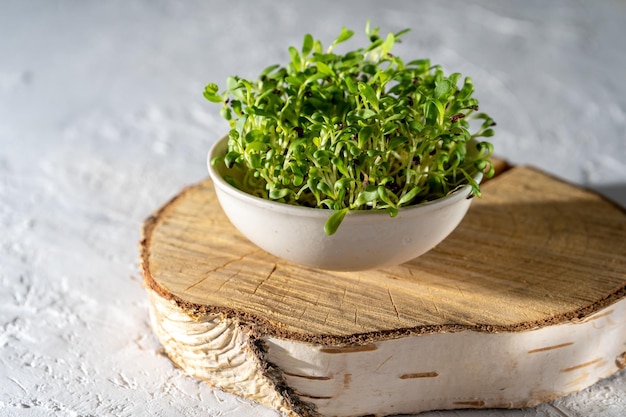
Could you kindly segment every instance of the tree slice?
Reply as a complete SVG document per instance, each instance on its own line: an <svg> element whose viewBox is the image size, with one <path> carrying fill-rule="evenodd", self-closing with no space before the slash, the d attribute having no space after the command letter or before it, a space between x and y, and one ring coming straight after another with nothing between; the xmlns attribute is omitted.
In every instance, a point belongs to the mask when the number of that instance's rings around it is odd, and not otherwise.
<svg viewBox="0 0 626 417"><path fill-rule="evenodd" d="M527 167L514 167L482 186L483 198L476 199L460 227L431 252L400 266L361 272L327 272L295 265L269 255L242 237L222 213L209 179L184 190L145 222L141 251L143 274L150 295L152 324L171 359L189 373L223 389L266 404L289 415L380 416L437 409L531 406L584 388L626 367L626 213L602 197Z"/></svg>

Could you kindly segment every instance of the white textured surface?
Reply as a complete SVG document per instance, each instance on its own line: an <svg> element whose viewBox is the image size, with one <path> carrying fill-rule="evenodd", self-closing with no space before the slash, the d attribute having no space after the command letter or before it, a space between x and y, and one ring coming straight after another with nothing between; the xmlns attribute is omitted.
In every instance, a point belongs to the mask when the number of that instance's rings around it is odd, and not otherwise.
<svg viewBox="0 0 626 417"><path fill-rule="evenodd" d="M353 1L225 1L185 2L137 0L100 2L0 0L0 416L80 416L99 415L140 416L195 415L273 417L276 412L209 388L176 370L162 354L148 324L147 297L139 278L136 244L143 219L182 187L206 177L205 156L210 144L226 131L226 125L200 94L207 81L222 82L231 72L251 77L268 64L287 60L286 44L299 44L305 30L329 42L343 24L360 32L368 16L386 32L408 27L415 29L397 51L411 58L429 56L448 71L460 71L473 77L482 108L498 120L497 153L516 163L531 163L559 176L603 191L626 204L626 4L622 1L481 2ZM583 392L531 410L434 412L425 416L619 416L626 412L626 376L623 372Z"/></svg>

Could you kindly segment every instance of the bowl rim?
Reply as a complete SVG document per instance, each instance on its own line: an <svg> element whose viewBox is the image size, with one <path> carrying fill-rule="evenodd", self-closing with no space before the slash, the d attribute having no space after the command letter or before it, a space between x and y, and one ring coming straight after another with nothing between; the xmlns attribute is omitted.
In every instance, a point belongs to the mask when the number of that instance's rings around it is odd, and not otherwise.
<svg viewBox="0 0 626 417"><path fill-rule="evenodd" d="M224 192L231 196L244 201L258 207L275 211L288 212L289 214L304 217L319 217L325 219L335 211L331 209L301 206L264 199L245 192L233 186L224 179L218 170L211 162L216 156L218 152L228 144L228 136L224 136L216 141L211 147L207 156L207 166L209 173L214 185ZM397 217L408 215L417 210L421 213L447 206L465 198L471 193L471 185L465 184L444 197L413 205L405 206L398 209ZM385 215L385 217L390 217L387 210L349 210L350 217L359 216ZM483 173L479 171L474 178L480 183L483 177Z"/></svg>

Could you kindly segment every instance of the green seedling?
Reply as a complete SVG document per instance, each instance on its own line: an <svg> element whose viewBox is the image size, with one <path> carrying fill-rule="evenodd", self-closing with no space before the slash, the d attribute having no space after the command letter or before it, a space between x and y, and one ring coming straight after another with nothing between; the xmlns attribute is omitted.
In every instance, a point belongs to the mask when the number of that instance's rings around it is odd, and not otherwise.
<svg viewBox="0 0 626 417"><path fill-rule="evenodd" d="M204 95L210 102L221 103L221 114L230 124L227 154L215 160L238 172L235 187L262 198L295 205L330 209L325 229L328 235L334 235L347 213L358 210L384 210L394 217L402 207L415 205L445 196L467 183L471 186L473 195L481 195L475 174L482 170L488 178L495 172L490 160L493 150L491 143L478 139L493 136L494 121L486 113L479 113L472 80L456 72L446 76L441 67L423 59L405 62L391 51L407 30L381 37L378 28L370 29L369 22L366 28L367 46L340 54L334 49L353 36L353 32L345 28L327 49L309 34L305 35L300 50L292 46L288 50L291 60L286 66L274 65L265 69L255 81L236 76L228 77L224 92L214 83L207 84Z"/></svg>

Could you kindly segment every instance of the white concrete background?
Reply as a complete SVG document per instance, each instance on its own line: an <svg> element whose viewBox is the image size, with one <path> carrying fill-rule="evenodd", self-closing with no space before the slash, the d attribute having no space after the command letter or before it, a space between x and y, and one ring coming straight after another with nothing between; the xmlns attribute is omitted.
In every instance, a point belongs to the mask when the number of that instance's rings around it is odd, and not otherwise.
<svg viewBox="0 0 626 417"><path fill-rule="evenodd" d="M0 0L0 416L275 416L276 412L212 389L184 375L158 352L159 346L148 325L147 303L138 268L136 244L143 219L183 187L206 177L205 154L212 142L227 131L216 106L204 101L200 92L208 81L222 83L229 73L252 77L269 64L287 60L286 46L299 44L305 31L329 43L344 24L361 34L368 17L385 32L413 28L398 52L409 58L429 57L449 72L458 71L473 77L482 108L497 119L496 153L515 163L535 164L553 174L606 193L626 205L626 1L388 1L151 1L147 0L79 1L62 0L38 1ZM530 410L434 412L425 416L622 416L626 410L626 376L623 372L582 392Z"/></svg>

